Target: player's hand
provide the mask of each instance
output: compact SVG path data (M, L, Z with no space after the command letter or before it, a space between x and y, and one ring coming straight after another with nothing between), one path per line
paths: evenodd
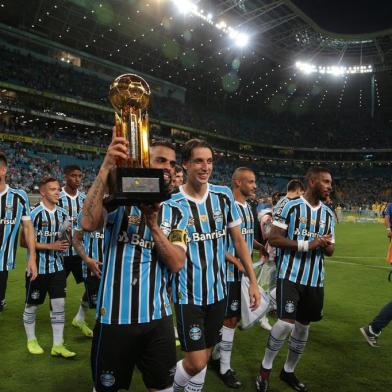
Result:
M315 238L314 240L310 241L309 242L308 250L310 250L308 251L314 250L319 247L320 247L321 243L321 242L320 238Z
M66 240L59 240L52 243L51 249L57 251L65 251L69 246L69 242Z
M269 254L266 250L264 246L260 249L260 256L262 256L268 260L269 256Z
M256 282L252 283L250 283L249 290L250 309L253 311L257 309L259 307L260 303L260 295L259 288Z
M111 144L109 146L103 162L100 169L109 170L117 165L118 160L128 160L129 156L128 147L129 141L123 137L116 137L116 130L113 126L113 132Z
M88 258L86 261L88 267L91 273L99 279L101 278L102 273L100 267L102 264L103 263L99 261L91 258Z
M328 234L320 237L320 246L321 248L325 248L332 244L332 234Z
M158 213L160 209L160 203L149 204L145 204L143 202L140 206L140 210L141 210L145 218L147 226L151 229L156 228L157 228L158 224L157 223L158 217Z
M30 281L31 281L35 280L38 275L36 260L35 258L29 258L26 269L27 273L27 275L30 279Z

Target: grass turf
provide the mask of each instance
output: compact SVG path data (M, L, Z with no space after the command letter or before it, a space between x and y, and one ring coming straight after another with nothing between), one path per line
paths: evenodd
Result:
M341 224L336 228L337 242L334 258L327 259L324 319L312 325L306 351L297 368L296 375L308 385L310 391L358 392L372 390L376 392L389 391L391 387L390 370L390 348L392 344L392 331L386 327L379 340L381 348L372 348L367 345L359 331L360 327L371 321L382 306L391 300L392 284L387 281L388 267L385 261L387 242L384 227L378 224ZM17 269L9 274L7 297L8 307L0 316L0 391L45 392L92 391L89 362L90 340L82 336L79 331L71 326L72 319L77 310L83 288L69 279L66 315L65 341L69 348L78 354L75 359L67 360L50 357L51 340L48 301L39 308L36 322L37 337L45 352L42 356L33 356L28 353L22 319L24 296L24 256L21 250L18 255ZM257 326L249 331L236 331L232 360L233 367L244 384L242 391L254 391L254 382L265 347L268 333ZM271 378L271 391L291 391L279 380L278 375L286 356L287 346L283 347L275 362ZM214 373L208 371L204 390L212 392L227 390ZM145 390L139 373L135 372L130 390L138 392ZM87 318L92 327L94 317L92 310Z

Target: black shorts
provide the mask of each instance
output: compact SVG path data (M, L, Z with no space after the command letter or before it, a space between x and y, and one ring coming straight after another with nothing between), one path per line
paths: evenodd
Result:
M227 287L226 308L225 317L227 318L236 317L241 318L241 281L236 281L234 282L227 282Z
M221 331L224 319L226 306L226 299L225 299L210 305L176 304L175 305L177 324L177 328L182 350L186 352L191 352L213 347L221 341Z
M319 321L322 319L323 313L324 287L311 287L295 283L285 279L278 279L276 292L277 310L278 317L281 319L285 319L296 320L301 322Z
M176 364L176 350L172 316L159 320L155 320L150 323L126 325L114 325L97 323L95 327L91 352L91 365L94 385L97 392L108 392L123 389L128 390L131 383L133 371L136 364L141 373L146 388L161 390L170 387L173 383Z
M82 260L80 256L76 255L74 256L65 256L63 257L64 263L64 267L66 274L67 279L69 275L72 272L76 282L78 284L84 281L82 262Z
M96 308L98 292L99 289L100 279L93 275L88 271L88 276L84 280L85 287L87 298L88 303L90 309L94 309Z
M66 275L64 270L58 272L47 274L39 274L34 281L30 281L30 278L26 275L26 281L25 285L26 289L26 304L31 305L39 305L44 303L47 292L49 295L50 299L61 298L66 298Z

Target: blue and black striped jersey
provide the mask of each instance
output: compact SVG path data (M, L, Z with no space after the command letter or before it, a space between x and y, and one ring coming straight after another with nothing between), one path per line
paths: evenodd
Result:
M172 195L172 199L183 206L189 213L190 217L187 228L188 232L188 244L186 265L174 276L172 294L174 303L201 305L212 304L223 299L226 294L226 264L225 255L227 248L227 229L241 224L241 219L231 190L227 187L208 184L208 189L204 197L198 201L185 193L182 186L178 193Z
M97 305L97 319L103 324L127 324L146 323L169 316L172 312L167 287L171 273L164 263L159 259L150 229L146 224L143 216L138 206L120 207L107 214L104 237L104 261ZM184 238L188 220L188 212L175 202L169 200L162 203L158 216L158 223L163 233L168 237L172 234L171 242L186 249L185 237L182 242L175 239L173 233L182 233Z
M36 242L40 243L49 244L66 238L65 232L70 229L70 224L69 217L66 210L58 206L57 206L52 210L48 209L41 201L31 212L31 219L34 227ZM37 256L38 274L48 274L63 270L62 252L53 250L46 249L36 251Z
M30 209L29 200L25 191L12 188L11 189L7 184L4 191L0 193L0 271L8 271L15 268L15 261L17 246L18 235L20 226L22 220L30 220Z
M104 237L104 229L102 228L101 230L97 230L92 232L83 232L83 245L86 255L93 259L98 261L103 262ZM77 220L77 224L75 230L79 231L83 231L81 225L81 220L83 215L83 211L81 211L78 216ZM87 279L88 272L88 268L84 261L82 265L83 277Z
M291 240L299 240L310 241L323 235L332 234L333 242L335 241L334 228L334 214L326 205L320 202L319 206L313 207L308 203L304 197L301 197L290 200L288 199L284 202L280 203L279 208L274 208L273 225L286 230L286 237ZM320 248L306 252L300 252L293 250L281 248L279 253L278 262L278 278L286 279L299 284L315 287L322 287L324 279L324 254Z
M77 225L77 218L79 214L82 209L84 201L86 197L85 193L77 191L77 194L74 196L69 195L64 188L61 189L58 205L67 211L69 218L71 222L71 238L73 238L73 234L75 229ZM71 256L78 255L76 251L70 243L70 247L64 252L64 256Z
M250 255L253 251L254 229L255 221L251 206L246 202L243 204L235 200L241 219L241 223L240 227L241 233L247 244ZM227 262L226 277L227 281L230 282L241 281L242 274L234 264ZM232 239L229 234L228 241L228 253L238 258L236 254Z

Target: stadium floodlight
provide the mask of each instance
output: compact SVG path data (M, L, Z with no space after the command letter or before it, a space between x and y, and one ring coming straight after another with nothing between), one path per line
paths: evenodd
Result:
M355 74L372 73L374 68L370 65L348 66L350 67L344 66L333 66L315 65L311 63L298 61L294 64L298 70L307 75L315 73L322 74L329 74L335 76L343 76L347 74Z
M177 7L180 12L185 15L188 14L193 13L197 13L197 6L189 0L172 0Z

